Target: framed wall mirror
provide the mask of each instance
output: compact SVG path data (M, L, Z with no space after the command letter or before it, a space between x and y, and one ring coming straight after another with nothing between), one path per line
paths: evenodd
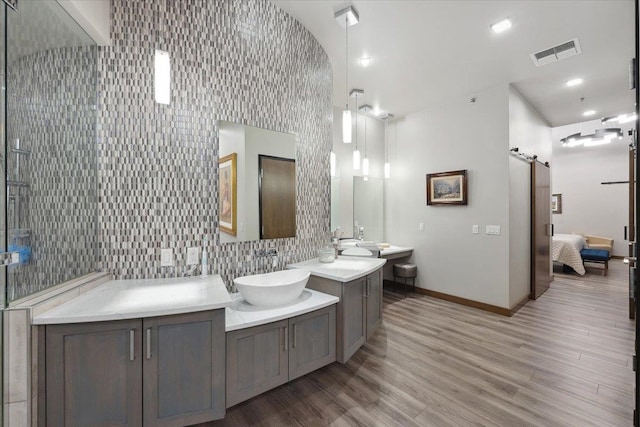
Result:
M220 243L228 243L266 239L295 237L296 229L296 176L295 172L296 150L296 135L224 121L219 121L219 211Z

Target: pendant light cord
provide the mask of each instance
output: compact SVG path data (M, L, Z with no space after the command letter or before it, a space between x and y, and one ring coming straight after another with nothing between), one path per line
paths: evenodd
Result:
M384 147L385 151L385 162L388 163L388 118L386 118L385 121L385 143Z
M367 117L365 117L365 156L365 160L367 157Z
M345 60L346 92L346 108L344 109L348 109L349 100L349 95L348 74L348 15L345 15L345 29L346 39ZM356 113L357 115L357 110Z

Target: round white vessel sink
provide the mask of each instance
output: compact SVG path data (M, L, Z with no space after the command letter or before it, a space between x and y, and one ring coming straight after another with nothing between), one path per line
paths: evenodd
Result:
M258 306L277 306L286 304L295 300L300 296L305 287L310 275L310 271L298 269L292 269L269 273L239 277L234 279L234 283L242 296L248 303Z

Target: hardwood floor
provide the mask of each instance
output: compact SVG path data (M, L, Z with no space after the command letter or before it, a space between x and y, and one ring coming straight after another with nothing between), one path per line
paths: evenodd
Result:
M510 318L420 295L412 295L404 299L398 294L385 291L384 322L374 337L345 364L335 363L295 381L229 409L224 420L202 426L469 426L632 426L634 374L632 368L634 325L627 315L628 294L627 267L619 260L611 260L608 277L603 277L598 269L588 269L586 276L566 275L558 271L550 289L536 301L532 301Z

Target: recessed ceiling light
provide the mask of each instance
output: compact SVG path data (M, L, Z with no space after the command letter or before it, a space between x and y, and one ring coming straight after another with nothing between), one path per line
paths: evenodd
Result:
M571 87L579 85L583 83L583 79L581 78L576 78L574 79L569 80L566 82L566 86Z
M491 25L491 29L496 33L500 33L512 27L512 23L509 19L505 19L501 21Z
M362 57L364 58L360 58L359 62L363 67L367 67L371 62L371 58L367 57Z
M583 111L583 116L591 116L596 114L596 111L594 110L588 110L584 112Z

